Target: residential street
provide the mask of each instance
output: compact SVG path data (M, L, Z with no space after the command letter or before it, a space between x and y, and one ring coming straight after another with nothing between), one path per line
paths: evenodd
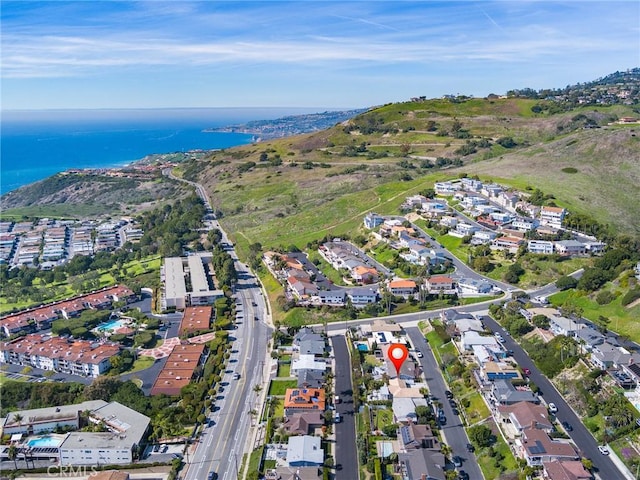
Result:
M499 332L503 333L505 348L513 350L513 356L520 367L531 369L530 379L540 388L541 394L547 404L551 402L558 407L557 420L569 422L573 427L573 431L569 435L578 448L581 455L592 460L598 474L603 480L621 479L621 473L608 456L602 455L598 450L598 445L593 437L576 414L567 404L553 385L539 370L523 349L509 335L505 335L501 326L489 316L484 316L481 321L493 332Z
M441 402L447 419L446 425L441 426L441 430L444 437L444 442L452 448L452 455L460 456L463 460L463 464L460 468L466 471L472 479L483 479L482 473L473 454L468 452L466 446L469 441L466 432L459 416L453 414L452 408L446 398L445 391L449 389L445 383L433 353L424 336L417 327L407 327L406 331L414 348L423 353L423 358L419 359L424 372L429 389L431 395Z
M334 425L336 441L335 450L336 480L354 480L359 478L357 457L355 417L352 388L351 365L346 339L343 335L331 336L335 359L335 394L340 396L341 402L336 405L336 411L341 415L342 421Z

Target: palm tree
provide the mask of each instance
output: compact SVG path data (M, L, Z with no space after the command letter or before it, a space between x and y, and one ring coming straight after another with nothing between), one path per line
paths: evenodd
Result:
M14 465L16 470L17 470L17 465L18 449L15 444L11 444L9 447L8 452L8 459L14 461Z
M20 427L22 426L22 422L24 418L20 413L15 413L13 416L15 422L19 423Z

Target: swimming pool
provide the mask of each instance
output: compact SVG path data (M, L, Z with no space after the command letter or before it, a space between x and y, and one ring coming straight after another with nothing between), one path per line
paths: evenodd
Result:
M64 435L45 435L43 436L35 437L30 439L26 442L27 446L31 448L55 448L59 446L63 441L65 437Z
M103 323L97 326L95 330L102 332L116 332L114 331L123 326L128 324L128 321L120 319Z

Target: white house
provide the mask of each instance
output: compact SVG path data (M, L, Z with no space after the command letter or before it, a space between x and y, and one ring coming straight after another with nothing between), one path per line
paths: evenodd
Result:
M292 358L290 372L292 376L297 376L298 372L302 370L309 370L323 373L327 370L328 366L326 362L322 359L315 357L315 355L307 354L301 354L296 358Z
M339 305L344 305L345 301L346 295L344 290L320 290L317 294L316 298L318 302L323 304L341 306Z
M493 285L483 280L479 280L468 278L459 278L457 282L458 289L461 295L472 295L487 294L491 293L493 289Z
M449 181L444 182L436 182L434 186L435 191L439 195L451 195L457 191L461 189L461 184L457 183L455 184Z
M539 222L537 219L533 219L521 217L516 217L518 218L513 219L511 223L511 228L516 230L523 231L528 231L533 230L539 226Z
M554 243L550 241L536 240L528 240L527 250L531 253L540 254L552 254L554 251Z
M360 305L364 305L376 302L378 297L377 291L371 288L352 288L347 290L347 297L351 300L352 304L356 306Z
M465 331L461 336L461 345L464 350L472 351L474 346L484 346L490 349L497 349L501 348L497 340L492 336L484 336L473 330Z
M543 206L540 211L540 220L541 224L545 225L549 225L555 228L561 228L564 219L566 215L566 211L564 208L558 207Z
M324 452L321 446L321 438L307 435L289 437L288 442L286 458L288 466L293 467L301 467L322 466L324 463Z
M384 218L381 216L373 212L369 212L364 218L364 224L365 228L369 229L373 229L380 225L384 222Z

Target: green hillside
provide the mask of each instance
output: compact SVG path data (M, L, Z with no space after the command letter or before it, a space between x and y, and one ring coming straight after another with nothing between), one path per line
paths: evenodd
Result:
M521 189L540 188L571 210L587 214L621 232L638 233L639 202L635 201L640 171L640 147L633 127L607 126L610 121L635 114L630 107L619 106L584 108L558 113L533 113L532 107L544 102L528 99L471 99L466 101L432 100L384 105L325 131L240 147L212 154L209 159L182 165L180 169L185 177L205 184L214 204L224 215L223 224L236 235L241 246L256 242L269 246L303 245L326 234L338 235L353 231L367 211L395 213L405 196L432 187L434 181L458 176L463 173L510 184ZM460 151L470 146L475 152Z

